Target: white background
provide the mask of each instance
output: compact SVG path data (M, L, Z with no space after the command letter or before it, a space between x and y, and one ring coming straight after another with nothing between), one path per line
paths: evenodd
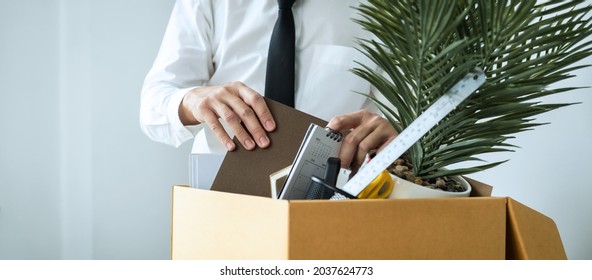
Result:
M188 157L190 142L177 149L149 141L140 130L138 122L140 89L143 79L156 55L174 0L103 0L42 0L20 1L0 0L0 259L169 259L171 185L188 182ZM586 176L591 173L592 93L590 89L581 89L546 101L583 103L542 115L538 121L552 124L519 135L514 143L522 147L514 153L491 156L490 160L510 158L510 162L491 170L470 177L494 185L494 195L511 197L556 220L569 259L592 259L591 180ZM565 82L563 86L590 86L592 69L577 72L578 77ZM589 57L584 63L592 64Z

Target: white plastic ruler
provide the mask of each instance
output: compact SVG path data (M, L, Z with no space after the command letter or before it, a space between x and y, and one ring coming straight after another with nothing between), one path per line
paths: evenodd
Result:
M468 74L435 102L431 106L396 137L369 162L362 167L343 187L344 191L356 196L373 180L383 171L387 168L425 134L464 100L480 87L485 81L485 75L481 69L476 69Z

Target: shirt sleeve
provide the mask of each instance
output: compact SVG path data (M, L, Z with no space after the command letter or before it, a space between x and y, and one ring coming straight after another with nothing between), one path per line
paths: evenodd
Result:
M178 109L185 93L194 88L206 85L214 70L210 40L212 26L210 9L209 5L196 0L177 0L175 4L157 56L153 65L146 77L141 91L140 124L142 130L150 139L177 147L194 136L204 125L185 126L181 123L178 113Z

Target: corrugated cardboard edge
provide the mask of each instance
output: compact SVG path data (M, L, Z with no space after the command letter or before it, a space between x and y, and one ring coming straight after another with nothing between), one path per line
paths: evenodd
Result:
M173 233L175 226L174 227L175 219L175 214L179 214L174 212L174 208L175 210L175 188L179 187L187 188L191 186L184 184L178 184L180 185L175 185L172 187L171 204L171 212L170 237L170 259L173 259L173 249L172 251L173 245L174 235Z
M179 186L173 186L173 201L175 205L173 213L171 231L171 259L232 259L236 260L255 259L286 259L288 255L288 201L280 200L271 200L267 198L253 196L245 200L243 195L196 189ZM247 231L241 229L252 228L251 224L259 225L255 230ZM216 223L215 227L209 226ZM225 207L219 207L221 203ZM226 223L220 223L223 219Z
M507 238L506 259L513 260L517 259L528 260L565 260L567 257L556 225L554 221L546 216L510 198L507 198Z

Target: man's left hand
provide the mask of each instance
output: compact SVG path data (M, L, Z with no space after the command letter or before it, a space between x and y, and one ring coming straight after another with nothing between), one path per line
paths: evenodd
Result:
M327 126L332 129L338 131L345 131L349 130L343 141L340 151L339 156L341 160L341 166L345 168L350 168L354 173L358 170L364 161L369 152L375 150L380 149L397 136L397 132L388 120L378 115L365 110L361 110L356 112L337 116L331 119Z

